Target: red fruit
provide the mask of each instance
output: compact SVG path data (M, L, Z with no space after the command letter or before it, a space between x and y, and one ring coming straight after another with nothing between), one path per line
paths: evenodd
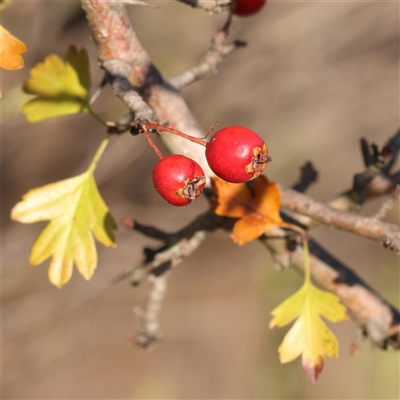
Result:
M206 157L210 167L217 176L229 182L236 183L243 183L259 176L271 160L268 156L268 149L262 138L258 134L251 130L241 126L229 126L215 133L206 147Z
M189 204L195 200L200 194L205 185L206 179L202 168L193 160L182 155L171 155L160 160L153 169L153 182L156 189L161 196L169 203L178 206L184 206Z
M233 4L231 9L233 14L235 14L241 16L248 16L256 13L260 11L266 2L268 0L236 0Z

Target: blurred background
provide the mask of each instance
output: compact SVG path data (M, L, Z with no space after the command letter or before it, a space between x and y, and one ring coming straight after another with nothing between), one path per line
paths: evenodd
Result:
M26 99L19 86L29 75L29 69L51 52L64 56L69 43L89 50L94 89L103 76L97 67L96 51L78 1L16 2L2 13L2 25L28 45L24 69L16 72L2 71L2 231L3 235L2 274L3 398L8 399L298 399L399 399L399 353L386 353L364 342L359 356L350 356L350 346L357 338L357 330L351 321L331 326L340 341L340 359L328 361L316 387L305 381L299 359L284 365L279 364L277 348L288 328L269 330L270 311L300 286L302 278L294 271L275 271L269 254L256 242L238 248L223 231L215 233L172 273L161 319L165 339L151 351L130 346L126 338L139 328L138 320L132 317L132 307L145 304L148 284L133 289L127 282L110 285L112 278L141 261L143 246L158 244L120 226L116 234L118 247L113 250L99 246L99 267L89 283L75 270L71 281L60 290L52 286L47 279L47 262L34 268L28 266L30 248L44 224L23 225L9 220L10 209L30 189L83 172L105 134L102 126L86 115L59 118L29 125L17 110ZM364 170L358 141L362 137L381 146L399 128L399 2L295 2L272 1L257 16L234 19L230 38L245 40L249 46L231 55L220 67L218 75L183 91L191 110L205 130L216 120L222 119L220 127L239 123L257 131L266 139L273 161L266 171L270 179L288 186L298 179L300 166L311 160L320 173L318 182L307 193L323 201L349 188L354 174ZM163 201L152 188L151 171L158 158L141 137L126 135L113 138L95 174L101 192L117 221L128 216L169 231L177 230L208 207L204 198L185 208L174 208ZM173 1L154 1L160 9L128 8L135 31L158 68L168 77L198 63L227 15L212 16ZM365 279L391 303L399 308L399 261L395 255L366 239L321 227L311 232L323 245ZM106 87L94 107L106 119L115 119L127 111ZM377 211L380 202L368 203L363 212L368 216ZM385 220L399 222L398 202Z

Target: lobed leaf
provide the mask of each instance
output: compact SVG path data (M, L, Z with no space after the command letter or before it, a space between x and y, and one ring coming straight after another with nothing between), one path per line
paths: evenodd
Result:
M102 244L109 247L115 247L115 241L113 230L117 227L111 215L98 190L93 176L94 166L98 159L97 155L89 168L85 173L75 177L33 189L23 196L23 200L12 209L11 218L19 222L30 223L47 220L51 221L41 233L33 245L30 258L30 265L38 265L50 257L49 279L55 285L59 287L68 282L72 274L74 262L79 272L87 279L91 278L97 265L97 255L93 235Z
M324 366L324 355L334 358L338 356L338 341L322 320L321 316L333 322L339 322L347 319L346 308L339 303L338 297L331 293L326 292L316 288L307 280L301 288L272 311L273 318L270 324L270 328L284 326L296 319L295 323L285 336L283 341L278 350L281 362L286 363L292 361L302 354L302 363L306 376L311 382L315 384Z
M68 115L90 111L89 100L90 79L88 55L85 49L78 51L75 46L69 46L66 56L65 63L58 55L53 54L46 57L43 63L39 63L30 70L31 77L24 82L23 88L26 93L37 96L23 105L22 110L28 122L36 122L63 115Z

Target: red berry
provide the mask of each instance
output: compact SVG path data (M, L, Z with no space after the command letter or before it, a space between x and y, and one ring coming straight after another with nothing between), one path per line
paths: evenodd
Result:
M169 203L178 206L184 206L189 204L195 200L200 194L205 185L206 179L202 168L193 160L182 155L170 155L160 160L153 169L153 182L156 189L161 196Z
M258 134L251 130L241 126L229 126L215 133L206 147L206 157L210 167L217 176L229 182L236 183L243 183L255 178L260 175L271 159L268 156L268 149L262 138Z
M236 0L233 4L231 9L234 14L241 16L248 16L256 13L260 11L266 2L268 0Z

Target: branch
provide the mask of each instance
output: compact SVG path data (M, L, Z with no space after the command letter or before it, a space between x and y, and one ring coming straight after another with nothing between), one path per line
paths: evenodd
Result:
M200 63L196 66L189 69L176 76L169 79L170 84L179 90L197 81L204 79L217 73L217 68L224 58L239 48L246 46L246 43L241 41L236 40L231 44L228 45L224 43L228 33L230 21L229 19L227 23L214 37L210 48L207 52Z
M149 57L139 42L130 24L123 6L117 2L104 2L100 0L82 0L98 51L100 61L110 75L126 79L137 93L141 95L151 110L155 112L157 118L162 121L169 121L171 127L196 137L204 137L204 132L191 114L186 104L177 90L167 83L151 62ZM366 333L379 345L386 347L393 342L393 347L398 347L399 316L397 312L391 308L365 285L357 291L353 292L344 290L347 286L343 282L340 290L339 283L334 281L339 275L329 262L320 261L316 254L312 261L312 271L314 279L329 290L336 291L339 296L343 293L349 293L346 300L344 294L341 298L347 302L349 309L365 328ZM211 217L201 217L192 227L198 223L201 228L193 230L202 232L201 240L194 234L189 238L196 237L193 242L183 237L185 229L181 230L181 241L175 234L175 248L165 245L157 250L145 249L146 259L141 265L148 265L142 270L154 276L161 276L169 269L174 259L178 262L191 253L205 238L208 230L221 223L223 228L228 229L226 220L217 220L202 229L202 221ZM181 152L185 148L185 154L196 160L207 174L212 175L205 158L204 149L174 135L165 134L161 137L172 152ZM277 239L267 239L268 243L281 243L280 250L271 244L271 249L277 258L292 260L301 269L303 265L302 248L298 246L293 254L288 252L286 238L281 240ZM198 0L195 4L207 6L214 3L205 0ZM122 90L132 90L123 79ZM385 190L392 184L384 179ZM349 297L352 292L356 301L352 302ZM339 277L347 276L343 271ZM157 311L153 316L159 316ZM370 302L364 301L368 297ZM184 1L190 4L191 0ZM185 244L189 246L184 250ZM154 322L154 318L148 318ZM146 335L151 337L156 335Z
M362 138L360 142L366 168L363 172L355 175L353 179L353 188L346 194L353 203L358 206L363 204L367 200L369 192L369 184L382 170L385 165L387 165L392 157L392 153L383 151L379 152L378 148L375 144L369 145L366 139Z
M400 172L390 175L389 173L395 162L400 150L400 129L394 136L390 138L383 148L381 152L379 152L376 145L369 146L365 139L361 139L361 148L366 168L363 172L355 175L353 179L353 184L352 188L327 202L327 205L339 210L346 211L360 211L363 203L368 200L388 194L392 195L396 191L396 187L400 184ZM302 215L287 211L288 213L295 220L300 223L306 228L310 228L320 224L307 215ZM298 191L303 192L308 187L307 177L302 177L300 182L291 187ZM311 175L308 179L311 179L310 183L312 183L313 176ZM306 173L303 170L302 174ZM376 218L379 218L379 214Z
M152 286L149 292L147 303L145 309L136 309L135 312L140 318L141 324L141 329L135 334L135 343L145 348L148 348L161 338L162 338L162 334L160 330L159 317L167 286L167 280L165 275L157 277L153 276L149 278Z
M123 5L117 2L105 2L101 0L81 0L98 52L100 63L112 77L124 77L143 98L146 103L160 121L168 121L171 127L195 137L204 137L205 133L191 113L180 93L167 82L151 62L149 55L143 48L130 24L126 11ZM200 164L206 175L213 175L206 160L203 148L176 135L168 134L163 134L161 138L172 153L182 153L183 148L185 155L190 157Z
M184 228L175 233L167 233L157 228L144 225L130 219L124 219L124 225L132 229L136 230L149 237L160 240L164 242L162 246L155 250L144 248L145 260L135 267L115 278L112 283L117 283L124 279L129 277L132 284L136 287L147 276L152 285L145 308L138 313L141 321L141 327L135 336L135 343L146 348L153 344L162 337L159 325L159 317L166 288L167 283L166 278L168 273L187 257L193 253L203 242L207 236L207 232L213 231L219 226L223 225L223 218L217 216L209 210L195 219ZM224 221L228 224L231 228L231 221Z
M311 274L315 282L326 289L336 294L346 306L353 318L362 329L365 335L369 337L376 345L384 349L391 348L400 348L400 315L398 311L384 300L350 269L311 239L310 244L311 260ZM146 260L136 268L132 269L118 278L119 280L130 276L132 284L137 285L147 273L151 278L164 275L196 250L206 238L208 232L218 229L231 230L235 219L219 217L209 211L196 218L185 227L174 233L167 233L157 228L142 225L135 222L135 225L125 223L149 237L163 240L164 244L156 250L145 249ZM280 229L272 229L259 239L266 246L273 256L276 263L283 268L287 268L291 265L302 271L304 267L303 248L287 236L287 232ZM147 304L146 309L154 309ZM147 301L151 301L151 295Z
M183 228L174 233L168 233L155 227L144 225L134 220L126 218L123 222L126 227L137 231L153 239L161 240L164 243L156 249L144 248L145 259L142 263L122 274L114 279L112 283L116 283L128 277L133 285L137 286L147 274L160 275L169 270L175 267L198 248L206 238L206 234L220 228L231 230L234 222L234 220L229 219L218 216L211 211L207 211L197 217Z
M306 215L315 220L331 227L349 232L355 233L359 235L379 242L388 248L398 251L400 250L400 230L399 226L382 222L375 218L369 218L337 210L325 204L321 203L291 189L281 189L281 206L291 211Z
M333 208L349 211L359 211L362 204L368 199L384 194L392 192L397 182L395 182L389 174L396 160L400 150L400 129L388 141L383 147L380 152L375 144L369 145L365 139L361 139L360 144L364 162L366 169L361 173L354 175L352 188L344 193L328 202ZM386 185L382 187L385 181Z
M129 68L127 64L119 60L110 60L102 62L102 67L107 71L107 78L112 87L114 94L123 101L128 108L133 112L135 120L142 118L150 121L155 119L155 112L146 104L141 96L132 86L128 79L129 73ZM122 125L120 121L118 125ZM128 116L123 117L128 119Z

